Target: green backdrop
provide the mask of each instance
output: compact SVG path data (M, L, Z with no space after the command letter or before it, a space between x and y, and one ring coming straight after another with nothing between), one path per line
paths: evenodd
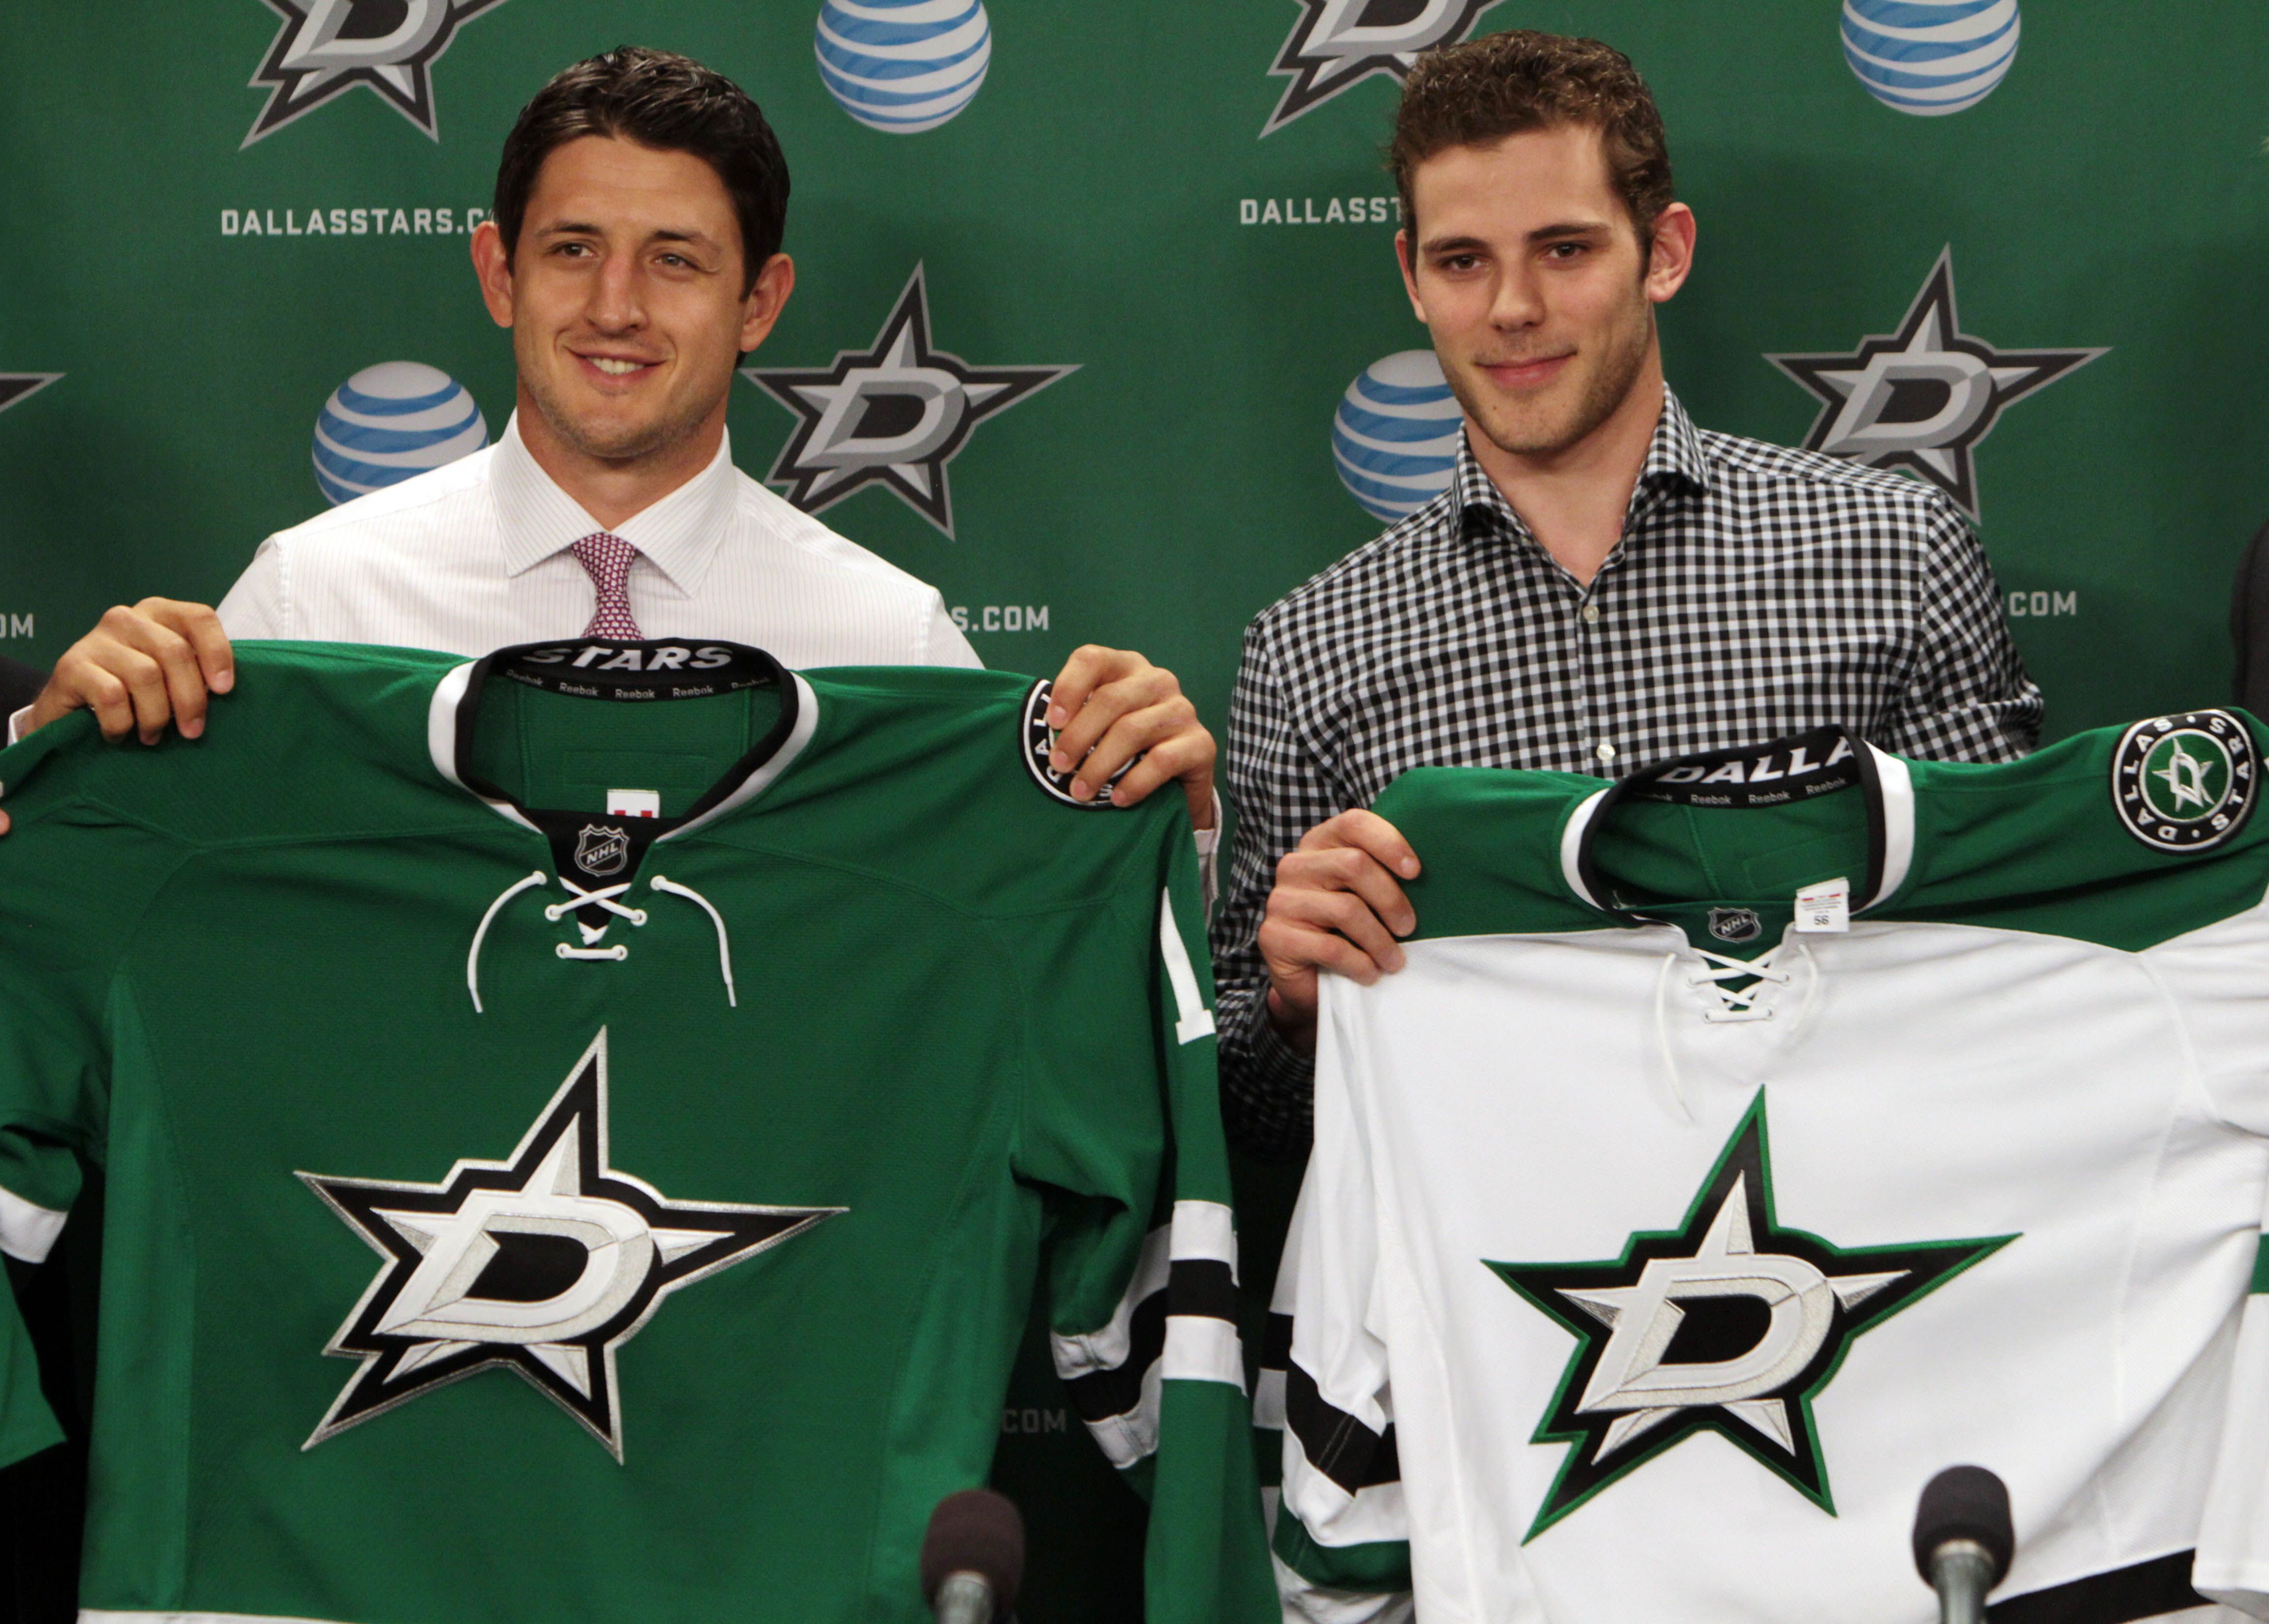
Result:
M819 0L455 0L430 58L394 73L428 92L432 130L360 83L252 138L271 92L254 76L327 6L348 39L382 37L447 0L215 0L137 7L13 0L0 13L0 652L48 663L110 603L151 594L217 600L265 534L322 511L309 441L327 395L372 364L414 359L462 381L497 431L512 405L510 349L476 298L463 225L488 200L498 146L521 103L558 66L629 39L686 51L740 80L778 126L796 180L787 232L799 290L753 366L818 367L872 343L917 263L925 269L932 344L972 365L1078 367L976 425L950 463L954 535L875 484L825 510L826 522L944 590L988 664L1046 673L1083 640L1138 647L1179 672L1205 715L1219 723L1247 617L1378 528L1334 474L1330 427L1342 392L1374 360L1424 344L1393 275L1391 207L1334 222L1331 199L1388 197L1379 160L1397 84L1382 68L1265 130L1294 82L1279 56L1333 28L1534 27L1603 36L1637 61L1664 110L1681 192L1701 220L1696 272L1662 318L1670 379L1702 424L1796 444L1822 408L1769 354L1847 351L1894 329L1949 249L1962 332L2000 351L2104 351L2000 410L1974 451L1978 522L2048 707L2049 734L2228 698L2227 599L2238 550L2265 518L2259 313L2269 307L2269 11L2234 0L2152 6L2079 0L2029 8L2007 76L1965 111L1917 117L1874 98L1844 58L1838 0L988 0L990 71L958 114L918 135L867 128L831 97L813 55ZM1059 1399L1035 1374L1010 1412L1002 1468L1060 1550L1081 1490L1112 1505ZM1084 1560L1046 1570L1031 1614L1121 1614L1134 1594L1124 1567ZM730 417L741 465L763 476L797 420L761 387L738 381ZM1247 1226L1248 1275L1264 1281L1277 1177ZM330 232L356 208L407 229Z

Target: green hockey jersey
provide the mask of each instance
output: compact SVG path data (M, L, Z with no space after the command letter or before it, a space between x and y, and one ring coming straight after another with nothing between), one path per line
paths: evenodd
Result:
M259 1616L368 1624L922 1619L915 1555L932 1505L987 1475L1009 1366L1038 1279L1068 1392L1112 1459L1151 1498L1149 1617L1190 1621L1273 1617L1233 1310L1235 1260L1194 856L1177 796L1122 812L1075 803L1046 771L1046 685L996 673L913 668L792 675L754 649L671 642L529 646L471 662L399 650L251 644L203 741L115 750L77 718L0 755L0 790L15 821L0 863L0 1247L37 1259L57 1238L87 1160L107 1176L92 1491L82 1604L92 1618ZM11 1304L0 1305L0 1459L50 1438Z

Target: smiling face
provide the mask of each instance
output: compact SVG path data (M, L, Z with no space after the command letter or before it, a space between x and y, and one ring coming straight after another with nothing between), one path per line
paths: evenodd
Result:
M1614 187L1600 133L1588 126L1566 124L1516 134L1488 144L1452 146L1418 163L1411 175L1413 220L1396 242L1413 307L1430 329L1445 375L1474 429L1509 456L1550 458L1580 445L1643 394L1641 381L1660 373L1652 305L1670 297L1684 278L1691 241L1691 213L1674 203L1657 218L1652 258L1642 248L1635 222Z
M566 142L545 158L528 199L518 240L508 260L491 224L474 248L491 314L512 329L523 408L524 438L611 468L656 461L706 461L715 453L736 361L768 333L794 278L786 255L774 255L750 286L733 201L715 170L698 156L595 135Z

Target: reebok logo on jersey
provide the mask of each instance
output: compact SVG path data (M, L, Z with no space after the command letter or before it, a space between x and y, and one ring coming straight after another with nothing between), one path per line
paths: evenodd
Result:
M2260 763L2249 729L2236 717L2217 709L2162 717L2136 723L2123 734L2113 754L2111 796L2123 824L2136 839L2157 850L2186 853L2212 849L2240 831L2256 797Z
M594 877L606 878L622 871L629 860L630 844L627 831L621 828L587 823L580 831L573 856L574 866Z
M1076 800L1069 791L1075 771L1059 774L1050 770L1049 762L1059 735L1057 730L1047 725L1053 685L1046 680L1037 683L1028 695L1022 716L1022 757L1035 782L1054 800L1081 809L1111 809L1113 806L1108 793L1142 757L1138 755L1113 773L1106 785L1090 801Z
M2017 1237L2014 1236L1846 1249L1778 1222L1761 1089L1675 1231L1634 1232L1617 1259L1592 1263L1486 1263L1518 1294L1574 1335L1578 1343L1533 1442L1573 1445L1525 1538L1531 1540L1617 1480L1697 1432L1714 1431L1765 1465L1823 1510L1835 1510L1811 1403L1841 1367L1852 1340Z
M641 1330L669 1293L784 1243L843 1209L669 1201L650 1185L608 1165L607 1033L602 1030L506 1162L459 1160L440 1185L298 1175L386 1261L324 1352L363 1362L303 1447L307 1449L438 1386L496 1366L510 1368L562 1407L622 1460L622 1422L617 1395L616 1350Z

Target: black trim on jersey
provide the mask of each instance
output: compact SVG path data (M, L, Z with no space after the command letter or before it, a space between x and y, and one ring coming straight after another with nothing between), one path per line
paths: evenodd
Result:
M1217 1259L1193 1259L1171 1261L1166 1283L1143 1298L1128 1317L1128 1351L1120 1364L1072 1378L1063 1384L1073 1406L1083 1421L1092 1426L1133 1413L1142 1406L1143 1377L1164 1355L1168 1316L1213 1318L1237 1324L1238 1292L1231 1266Z
M2212 1604L2191 1587L2191 1577L2195 1551L2184 1550L2139 1563L2007 1598L1987 1606L1987 1624L2123 1624Z
M1237 1323L1239 1298L1232 1265L1213 1258L1177 1260L1171 1265L1167 1293L1169 1314L1178 1317L1207 1317Z
M1614 809L1628 800L1739 809L1783 806L1858 786L1862 791L1867 816L1867 854L1865 882L1851 902L1854 912L1880 900L1887 860L1888 822L1879 772L1870 747L1841 725L1832 723L1763 744L1695 754L1650 766L1615 782L1600 799L1581 834L1577 854L1577 872L1594 906L1630 925L1663 922L1622 903L1598 865L1594 851L1597 838ZM1721 790L1706 780L1728 765L1745 774L1741 782ZM1848 758L1831 766L1804 765L1814 757L1824 763L1840 743L1849 749ZM1750 780L1745 771L1759 766L1774 769L1769 777ZM1755 783L1772 783L1772 790L1758 791Z
M1260 1357L1260 1369L1282 1371L1289 1367L1295 1317L1289 1314L1272 1312L1267 1317Z
M1285 1409L1287 1426L1300 1443L1308 1463L1352 1496L1364 1488L1400 1482L1399 1451L1393 1423L1376 1433L1355 1416L1331 1405L1322 1396L1312 1377L1295 1362L1286 1366Z
M763 650L719 640L664 639L634 642L599 639L514 646L496 651L473 663L455 717L455 769L460 781L478 796L512 807L547 837L559 875L584 883L620 882L634 878L651 844L720 806L779 752L795 729L799 708L798 688L778 661ZM675 816L626 818L528 807L471 769L481 698L491 674L555 694L610 701L664 702L708 698L770 684L780 693L780 713L772 727L686 808ZM686 656L685 676L671 663L658 680L653 659L675 652ZM636 668L602 669L598 654L636 659ZM594 926L607 924L598 909L588 908Z

